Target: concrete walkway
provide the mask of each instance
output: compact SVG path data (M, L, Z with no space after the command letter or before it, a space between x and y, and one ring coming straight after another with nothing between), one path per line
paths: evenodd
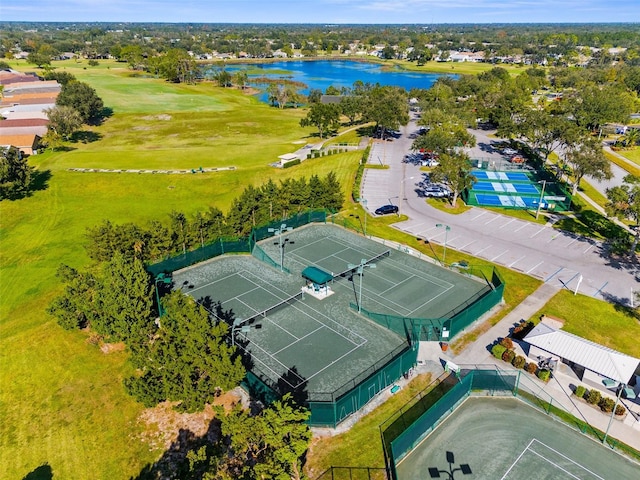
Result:
M493 357L490 351L491 346L499 339L509 335L512 328L522 320L527 320L542 308L558 292L559 288L546 282L495 325L457 355L450 350L443 352L437 342L421 342L418 360L422 370L429 370L436 377L444 372L443 364L447 361L451 361L462 367L472 368L479 367L512 370L510 365ZM537 395L542 399L553 398L552 403L600 430L604 432L609 428L609 436L618 440L640 451L640 405L626 400L622 401L629 412L622 420L614 418L610 425L611 415L603 413L599 409L576 398L572 393L576 385L582 384L568 367L561 364L548 383L543 382L532 375L522 373L520 387ZM523 349L516 343L515 348L518 355L527 356ZM613 392L609 392L609 396L614 397Z

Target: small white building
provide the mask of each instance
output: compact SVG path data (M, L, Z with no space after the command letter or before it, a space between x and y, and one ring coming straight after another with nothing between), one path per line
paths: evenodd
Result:
M640 393L640 359L619 352L564 331L553 325L554 321L548 322L544 319L523 339L530 346L527 354L530 359L542 359L547 362L567 365L574 373L578 379L587 382L592 385L602 386L605 379L632 386L636 394Z
M280 167L284 167L284 165L292 161L301 159L299 157L299 156L293 153L289 153L278 156L280 163Z

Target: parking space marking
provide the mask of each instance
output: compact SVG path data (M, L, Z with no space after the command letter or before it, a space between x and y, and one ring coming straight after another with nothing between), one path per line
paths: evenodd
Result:
M551 280L552 278L558 274L563 270L564 270L564 267L561 267L554 273L546 279L545 278L545 282L547 282Z
M492 246L491 244L474 253L473 255L478 256L480 255L480 253L490 248Z
M543 231L544 231L546 227L542 227L532 235L528 238L533 238Z
M509 221L504 224L499 226L498 228L501 229L507 226L513 222L517 220L515 219L510 219Z
M529 273L538 267L542 264L544 263L544 261L540 261L540 262L529 269L524 273L530 274Z
M471 219L471 221L473 221L483 216L488 212L484 211L481 211L480 213Z
M560 233L558 233L556 234L551 236L550 239L545 243L550 243L560 236Z
M475 240L472 241L460 247L460 250L470 251L465 248L472 244L475 243Z
M510 250L505 250L505 251L492 258L491 261L494 261L501 256L507 253Z
M588 251L594 247L594 243L591 243L583 252L583 253L587 253Z
M487 225L492 222L498 219L499 217L500 216L496 215L494 216L493 217L493 218L486 222L485 221L485 225Z
M514 261L508 265L509 268L514 267L512 266L521 260L527 257L524 255Z
M516 229L515 232L517 232L526 227L530 225L529 224L525 222L524 221L523 225Z

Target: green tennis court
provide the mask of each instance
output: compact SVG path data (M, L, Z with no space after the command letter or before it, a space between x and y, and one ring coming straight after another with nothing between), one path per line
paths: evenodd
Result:
M253 256L243 255L222 256L172 273L173 286L192 296L214 316L230 325L230 341L242 353L251 375L246 376L249 388L265 398L290 391L306 394L312 413L310 423L316 425L335 425L360 408L412 368L416 362L418 338L437 339L447 328L455 333L479 317L501 297L501 289L494 290L487 280L447 270L412 256L408 250L392 249L382 241L373 241L334 225L313 224L265 239L257 244ZM301 273L309 267L322 279L324 292L321 296L319 286ZM366 273L358 276L357 265L366 265Z
M252 367L275 383L284 384L290 389L305 389L310 395L334 392L382 359L406 344L406 340L374 323L359 317L336 295L321 301L309 296L302 297L301 287L305 284L301 276L284 274L248 256L232 256L219 258L174 273L174 283L194 298L214 315L223 319L231 325L237 319L239 324L234 333L234 343L251 358ZM274 311L269 309L279 305Z
M396 465L397 479L402 480L421 478L432 478L428 472L438 470L447 472L465 463L473 473L467 477L458 471L455 478L469 478L507 480L576 480L632 479L638 477L639 465L559 422L519 400L507 397L491 398L473 396L468 398L410 453ZM447 460L447 452L454 454L455 464L450 466ZM444 472L440 478L448 478Z
M374 261L376 268L368 268L363 271L362 298L362 307L377 313L413 318L438 318L456 309L466 300L486 288L486 284L473 278L463 276L411 256L404 252L380 243L376 243L333 226L310 226L287 233L287 238L296 243L287 247L284 255L286 267L296 273L311 265L335 275L346 274L331 285L334 290L347 296L357 303L358 299L355 291L360 289L360 278L348 265L357 265L364 259L367 263L381 255L382 257ZM277 242L267 242L262 247L273 258L279 258ZM349 277L354 282L347 282Z

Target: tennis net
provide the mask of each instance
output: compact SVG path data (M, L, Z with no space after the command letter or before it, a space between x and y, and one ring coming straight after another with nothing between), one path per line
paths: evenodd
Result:
M301 291L283 300L259 313L251 315L247 320L248 321L254 320L260 317L264 318L268 315L275 312L287 307L295 303L303 298L303 292Z
M378 262L382 259L390 256L391 250L387 250L371 258L365 262L365 265L373 264ZM359 266L359 265L348 269L340 273L334 275L333 279L347 278L354 274Z

